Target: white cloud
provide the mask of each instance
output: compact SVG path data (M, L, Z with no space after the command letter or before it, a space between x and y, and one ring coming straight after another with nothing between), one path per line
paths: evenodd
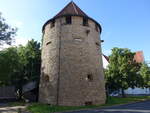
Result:
M21 45L25 46L28 42L30 39L31 41L31 38L27 38L19 37L15 37L15 41L13 41L12 45L5 44L2 46L0 46L0 50L7 48Z
M29 38L17 37L15 37L15 40L13 44L11 45L17 46L21 45L25 46L29 40L32 40Z
M2 47L0 44L0 50L2 50L11 46L7 44L3 44Z

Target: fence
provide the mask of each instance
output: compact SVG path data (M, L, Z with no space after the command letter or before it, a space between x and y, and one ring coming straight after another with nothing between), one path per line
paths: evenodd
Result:
M2 86L4 87L0 87L0 99L11 99L16 98L15 93L15 87L13 86Z
M150 89L148 88L137 88L131 89L133 88L129 88L126 90L125 91L126 94L137 95L150 95Z

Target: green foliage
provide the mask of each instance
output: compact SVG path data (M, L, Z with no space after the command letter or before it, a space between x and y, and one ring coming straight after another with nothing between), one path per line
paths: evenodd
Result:
M110 64L108 65L108 69L105 70L106 86L108 90L109 88L109 92L122 89L122 94L124 97L124 90L128 88L128 87L132 87L133 88L140 85L139 82L141 78L139 74L137 74L137 73L139 69L141 64L136 63L133 59L134 59L134 54L136 54L132 52L128 49L124 48L114 48L112 49L112 53L109 57L109 60Z
M22 86L26 83L30 82L31 81L35 81L39 82L40 73L41 57L40 43L39 43L36 41L32 40L28 42L28 43L25 47L23 46L7 48L7 49L0 51L0 85L15 85L17 90L19 89L20 91L22 90Z
M116 105L129 103L132 102L141 101L150 100L150 96L132 96L130 97L123 98L121 97L108 97L108 102L104 105L107 106Z
M141 101L150 99L150 96L140 96L138 97L130 97L124 98L118 97L120 98L116 97L110 97L108 98L108 102L106 104L102 105L98 105L84 106L73 106L69 107L65 106L59 106L49 105L37 103L34 103L27 107L27 109L33 113L48 113L61 112L73 110L89 109L98 108L100 108L104 106L109 106L123 104L128 104L126 103Z
M25 78L27 81L38 80L39 78L40 73L41 57L40 43L35 42L37 41L32 40L30 41L29 41L27 45L25 46L27 47L20 47L19 50L19 54L21 59L21 63L22 61L24 65L24 74Z
M0 44L1 46L4 42L10 45L12 41L12 39L15 35L17 30L16 28L11 28L5 21L5 19L1 16L1 12L0 15Z
M70 111L75 110L86 109L91 108L89 109L96 108L100 107L100 105L96 105L84 106L68 106L70 107L66 106L59 106L49 105L37 103L33 103L33 104L27 107L27 109L33 113L50 113L59 112Z
M0 85L10 85L12 80L11 79L14 73L16 73L19 69L21 64L20 64L19 60L19 56L17 52L17 48L16 47L12 47L5 50L1 51L0 52Z
M150 88L150 69L146 63L143 63L140 70L140 74L142 77L143 83L143 87Z

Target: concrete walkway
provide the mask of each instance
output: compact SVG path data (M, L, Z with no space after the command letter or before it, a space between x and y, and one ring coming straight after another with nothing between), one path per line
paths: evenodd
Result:
M26 107L27 106L19 106L11 107L1 106L0 109L0 113L29 113L27 112L24 111Z

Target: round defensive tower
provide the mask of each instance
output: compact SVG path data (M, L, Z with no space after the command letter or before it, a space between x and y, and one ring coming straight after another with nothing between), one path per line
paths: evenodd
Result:
M72 106L90 105L103 104L105 103L105 91L104 78L102 62L101 42L100 37L101 32L101 28L100 24L93 19L86 15L74 2L70 2L64 9L51 19L46 22L43 27L43 35L42 56L41 77L40 81L39 92L39 102L55 105Z

